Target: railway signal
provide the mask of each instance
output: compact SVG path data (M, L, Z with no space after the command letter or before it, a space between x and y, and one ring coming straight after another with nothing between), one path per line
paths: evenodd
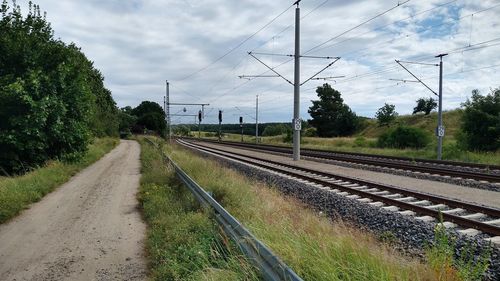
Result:
M221 140L221 131L222 115L222 110L219 110L218 118L219 120L219 128L218 139L220 143Z
M201 124L202 116L202 112L203 111L199 110L198 115L198 137L201 138Z
M241 116L240 115L239 120L241 132L241 142L243 142L243 117Z

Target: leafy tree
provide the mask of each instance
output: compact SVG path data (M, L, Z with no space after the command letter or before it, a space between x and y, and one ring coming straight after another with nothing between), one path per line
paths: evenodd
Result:
M127 132L131 131L131 129L137 122L137 117L134 115L129 114L126 109L121 109L119 112L119 131L122 132Z
M462 117L461 129L462 133L459 137L460 144L466 148L472 150L480 150L493 151L500 148L500 88L497 88L487 95L483 97L478 90L472 90L472 97L462 104L464 108L464 113Z
M431 111L435 109L437 106L436 100L430 97L431 98L425 99L426 98L421 98L416 101L417 103L416 107L414 107L413 114L420 113L418 112L423 112L426 114L424 115L429 115Z
M151 113L157 113L163 115L164 113L162 108L158 103L149 101L142 101L141 104L136 107L132 109L131 114L136 115L134 116L140 117L146 114Z
M317 101L312 101L313 104L308 111L312 118L309 122L312 126L316 128L318 136L322 137L343 136L349 135L355 132L357 126L358 120L357 116L347 105L343 103L340 92L332 88L329 84L326 83L322 86L317 88L316 92L319 98Z
M173 129L173 133L180 136L189 136L191 131L189 127L185 125L178 125L180 126L175 126Z
M380 126L384 125L388 126L391 122L395 120L398 115L398 114L395 110L395 105L385 103L376 113L376 117Z
M113 134L113 126L101 125L111 119L114 102L102 84L102 78L78 47L73 44L68 45L54 38L50 25L41 14L39 6L29 3L29 11L24 18L18 6L10 8L5 0L0 7L0 167L0 171L11 173L21 172L43 164L47 159L76 159L84 153L93 134ZM96 117L101 105L112 113Z
M147 129L155 131L161 135L164 135L166 132L166 124L164 118L164 113L162 107L157 103L149 101L143 101L140 105L135 108L130 112L137 117L137 125Z

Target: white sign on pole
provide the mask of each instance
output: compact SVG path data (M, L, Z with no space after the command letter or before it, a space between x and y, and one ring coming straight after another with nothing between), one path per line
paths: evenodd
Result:
M301 130L301 125L302 123L300 118L297 118L293 120L294 128L294 130L299 131Z
M437 129L437 136L439 137L443 137L445 134L445 127L443 126L438 126Z

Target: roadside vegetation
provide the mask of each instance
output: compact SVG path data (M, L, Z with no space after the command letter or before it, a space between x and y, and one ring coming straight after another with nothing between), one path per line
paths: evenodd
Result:
M22 12L16 2L3 0L0 7L0 175L22 174L43 165L46 161L60 159L67 161L77 161L85 155L89 143L96 137L118 136L118 110L110 92L104 85L104 77L75 43L68 44L55 37L54 32L40 7L30 1L28 11Z
M339 92L325 84L317 89L319 100L314 102L309 111L313 119L303 122L301 139L304 148L313 148L336 151L353 152L417 158L437 159L437 139L434 132L437 124L436 101L431 98L419 98L412 115L399 115L394 105L385 104L378 110L374 119L356 116L344 102ZM474 89L471 98L463 103L461 108L443 112L443 123L446 129L442 159L447 160L500 165L500 87L484 94ZM283 145L290 145L292 133L290 123L267 123L259 125L259 142L266 144ZM241 141L239 124L222 124L223 140ZM179 125L174 127L174 134L198 137L198 127L190 125ZM218 138L218 125L204 123L201 127L203 137ZM243 124L244 141L255 143L255 124Z
M257 270L249 264L240 251L223 233L212 218L209 211L202 209L190 192L184 187L175 176L172 169L165 165L157 149L153 147L143 139L139 138L141 145L141 156L142 172L139 199L143 209L144 216L149 226L146 245L150 260L151 276L153 280L215 280L219 281L242 280L260 280Z
M97 138L89 146L87 151L84 156L77 161L69 163L62 161L53 160L46 163L41 167L25 174L20 176L8 177L0 177L0 223L3 223L16 215L31 204L40 200L45 195L64 183L79 171L93 163L99 159L118 144L118 140L114 138Z
M268 246L300 276L306 280L436 280L439 273L434 271L431 267L416 260L402 256L389 246L380 242L376 237L340 221L332 221L328 218L311 210L306 206L292 198L285 198L275 188L250 179L213 161L202 158L178 146L164 146L164 151L168 154L198 183L213 194L213 197L250 230L255 236ZM150 233L149 249L153 256L153 269L158 261L168 263L166 251L159 255L156 247L160 242L154 242L152 247L152 237L157 238ZM142 188L141 199L147 192L157 194L160 187L152 184ZM173 192L172 187L158 179L158 183L167 185L165 193ZM168 205L170 201L158 200L157 204ZM175 201L184 200L182 196L177 196ZM153 233L157 228L154 224L151 228ZM168 237L164 237L165 243L169 244ZM156 218L154 222L162 221ZM164 207L168 210L173 208Z

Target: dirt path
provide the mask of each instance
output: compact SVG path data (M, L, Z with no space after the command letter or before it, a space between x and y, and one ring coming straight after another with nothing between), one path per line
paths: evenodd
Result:
M140 176L140 145L134 141L122 141L119 146L93 165L84 170L58 189L8 223L0 226L0 280L145 280L147 268L144 253L145 225L142 221L135 195L138 189Z

